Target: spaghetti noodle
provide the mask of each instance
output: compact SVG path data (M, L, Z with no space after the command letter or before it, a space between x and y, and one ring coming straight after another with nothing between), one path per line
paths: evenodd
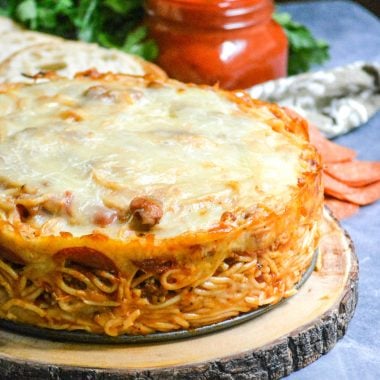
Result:
M115 75L96 75L92 72L79 75L75 80L57 79L39 84L1 87L0 96L9 96L15 103L11 114L4 113L7 127L2 144L0 175L0 318L56 329L79 330L116 336L122 334L146 334L193 328L215 323L281 300L294 294L296 285L309 266L318 243L323 197L319 156L308 143L305 122L291 117L279 107L255 101L241 94L226 93L217 89L183 85L177 82ZM62 117L72 112L83 114L81 119ZM89 97L90 89L96 87L98 95ZM61 104L62 95L72 101ZM137 97L126 96L137 91L141 94ZM103 100L103 94L114 94Z
M158 331L167 331L192 328L215 323L262 306L275 303L294 294L296 285L311 262L315 246L317 223L309 226L307 233L293 239L294 245L285 251L277 250L262 252L240 252L230 253L218 260L216 270L198 285L196 276L186 280L186 269L170 269L161 274L148 273L136 268L129 275L91 268L78 264L71 264L68 260L60 266L55 267L43 277L31 280L26 274L32 271L33 264L22 266L13 264L3 258L0 262L0 288L3 302L0 308L0 317L12 320L21 320L25 322L56 329L78 329L115 336L121 334L146 334ZM174 285L169 280L174 271L182 272L183 278ZM176 280L181 279L177 273Z

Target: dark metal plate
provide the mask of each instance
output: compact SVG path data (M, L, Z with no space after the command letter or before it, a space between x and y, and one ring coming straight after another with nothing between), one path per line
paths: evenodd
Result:
M170 332L155 333L146 335L122 335L115 337L100 334L96 334L80 331L72 331L48 329L25 324L18 323L7 320L0 319L0 327L18 333L38 338L61 342L80 343L115 344L141 344L159 342L165 342L174 340L183 339L215 332L238 325L245 322L262 315L282 304L287 299L284 299L276 304L261 307L253 311L241 314L224 321L209 325L189 330L181 330ZM311 264L296 287L299 290L311 275L314 270L317 261L318 251L315 251Z

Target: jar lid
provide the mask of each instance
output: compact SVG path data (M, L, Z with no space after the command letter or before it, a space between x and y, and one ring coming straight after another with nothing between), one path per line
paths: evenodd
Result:
M148 15L165 19L172 22L185 23L192 27L203 28L213 28L234 29L241 28L258 24L269 19L273 13L274 7L272 0L225 0L221 1L217 0L146 0L146 8Z

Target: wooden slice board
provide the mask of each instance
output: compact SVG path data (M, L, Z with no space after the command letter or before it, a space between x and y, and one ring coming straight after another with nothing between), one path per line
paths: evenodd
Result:
M145 345L100 345L59 343L19 335L0 329L0 376L1 380L12 379L103 379L196 379L267 378L276 379L286 375L311 363L330 350L345 333L348 323L353 315L357 301L358 263L350 238L330 216L326 215L323 225L323 236L320 248L320 270L316 271L296 295L278 307L264 315L241 325L216 333L184 340Z

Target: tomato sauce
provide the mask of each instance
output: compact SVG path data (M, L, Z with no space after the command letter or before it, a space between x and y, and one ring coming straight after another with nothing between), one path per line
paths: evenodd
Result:
M160 53L157 62L171 77L186 82L212 85L218 83L222 88L229 89L247 88L255 84L284 76L287 72L287 40L284 32L280 26L271 19L274 8L272 0L148 0L146 4L147 16L146 22L152 37L157 41Z

